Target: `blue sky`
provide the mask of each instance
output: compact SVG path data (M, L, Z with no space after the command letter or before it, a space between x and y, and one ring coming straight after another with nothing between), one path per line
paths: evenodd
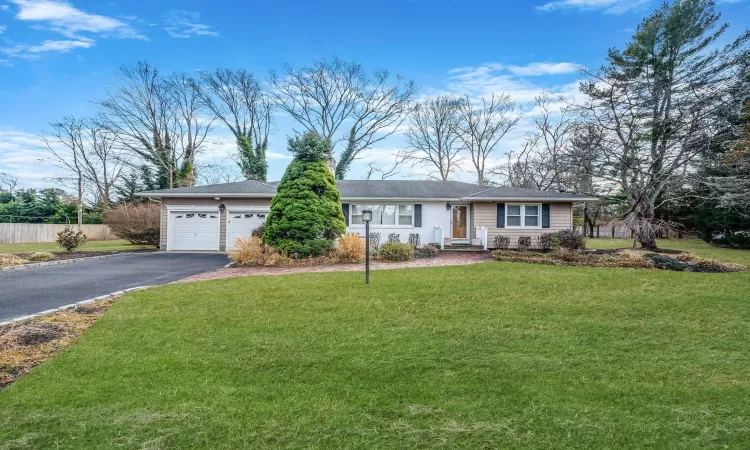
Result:
M145 59L164 72L181 71L190 73L222 67L249 69L260 77L285 62L300 65L324 56L360 61L367 69L384 68L416 81L422 95L441 92L475 95L505 92L524 104L542 89L569 96L576 95L576 83L581 77L574 65L601 66L608 47L623 47L642 18L661 3L655 0L498 0L494 1L388 0L378 2L326 1L262 1L133 0L112 2L85 0L0 0L0 171L18 175L22 185L32 188L53 185L48 179L59 173L39 148L38 134L52 121L67 115L86 116L96 112L91 100L103 97L119 64ZM278 179L287 165L286 140L293 125L284 117L278 118L271 139L270 179ZM716 6L730 26L729 37L734 37L750 24L750 0L723 0ZM387 162L404 141L397 134L364 154L349 177L360 178L368 161ZM205 160L222 160L233 148L225 130L217 126L215 144L201 157ZM496 156L518 148L524 132L523 122L501 147ZM472 180L468 165L456 178Z

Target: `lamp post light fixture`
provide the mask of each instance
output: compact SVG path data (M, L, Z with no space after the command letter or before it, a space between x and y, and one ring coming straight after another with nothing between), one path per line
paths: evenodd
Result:
M372 210L368 209L364 209L362 212L362 219L365 223L366 255L366 284L369 284L370 253L370 240L369 236L370 234L369 229L369 225L372 219Z

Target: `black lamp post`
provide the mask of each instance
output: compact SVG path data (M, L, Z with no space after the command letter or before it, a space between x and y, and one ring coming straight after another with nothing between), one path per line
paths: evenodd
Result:
M372 210L368 209L364 209L362 212L362 219L365 223L366 243L366 284L369 284L369 277L370 257L370 253L369 224L372 219Z

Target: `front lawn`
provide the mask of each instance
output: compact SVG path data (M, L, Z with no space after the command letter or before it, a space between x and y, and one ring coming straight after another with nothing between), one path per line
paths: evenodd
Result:
M361 273L335 273L241 278L165 286L127 295L72 346L0 393L0 445L9 448L272 448L457 448L750 448L750 298L750 273L711 274L615 269L577 268L492 262L478 265L374 272L372 285L365 287Z
M713 246L701 240L695 239L661 239L657 240L657 247L668 249L673 249L691 252L700 257L704 258L724 260L750 266L750 250L742 250ZM633 243L633 239L618 239L598 238L590 239L586 238L586 244L587 248L594 249L613 249L632 248Z
M2 244L0 244L0 254L4 253L8 254L42 252L65 252L56 242L47 242L45 243ZM91 241L87 242L75 251L93 252L94 251L117 251L134 250L148 248L153 248L147 246L133 245L124 240L107 240L103 241Z

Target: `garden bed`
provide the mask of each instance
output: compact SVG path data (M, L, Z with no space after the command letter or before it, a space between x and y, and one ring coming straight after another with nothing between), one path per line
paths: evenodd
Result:
M106 312L111 306L114 300L108 299L40 316L21 322L12 323L0 326L0 391L32 369L68 346Z
M690 253L673 250L657 251L631 250L633 249L581 251L559 249L545 252L540 251L497 250L492 252L491 256L494 260L502 261L569 266L616 268L633 268L712 273L741 272L747 270L747 266L724 261L702 258Z
M92 257L112 255L126 253L140 253L157 251L157 249L152 249L137 248L130 250L100 251L89 251L61 252L52 253L50 252L30 252L7 254L0 255L0 267L4 267L44 262L59 261Z

